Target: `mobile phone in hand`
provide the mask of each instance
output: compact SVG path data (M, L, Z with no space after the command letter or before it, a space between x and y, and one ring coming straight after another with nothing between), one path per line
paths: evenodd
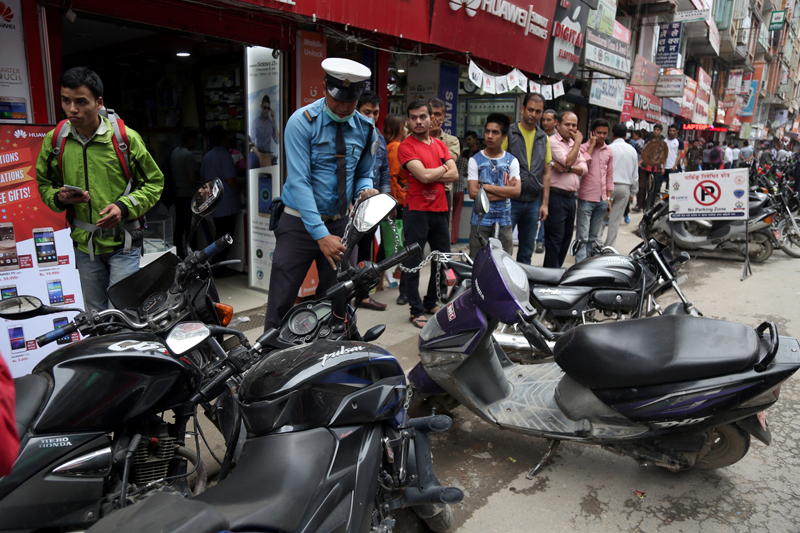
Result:
M69 185L64 185L64 188L71 192L73 196L81 196L85 193L84 192L80 187Z

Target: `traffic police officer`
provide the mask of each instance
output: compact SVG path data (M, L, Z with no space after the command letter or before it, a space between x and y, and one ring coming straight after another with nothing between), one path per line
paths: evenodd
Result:
M378 193L373 187L374 155L378 145L372 120L356 112L357 103L371 74L367 67L348 59L328 58L321 65L326 73L324 80L326 92L324 97L294 112L287 123L284 134L284 147L287 164L287 179L281 196L285 207L275 232L276 245L273 257L265 324L265 330L280 325L280 321L292 306L312 262L316 260L319 278L316 294L321 297L336 281L337 262L341 261L345 248L340 241L347 223L347 210L356 193L365 198Z

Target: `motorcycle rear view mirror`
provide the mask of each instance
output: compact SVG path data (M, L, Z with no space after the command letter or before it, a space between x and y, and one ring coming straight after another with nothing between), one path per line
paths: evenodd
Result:
M489 212L490 208L490 203L488 195L482 186L481 186L478 193L474 203L473 210L476 215L480 218Z
M189 322L176 325L172 330L167 338L166 343L172 353L179 355L187 352L196 347L211 335L210 330L203 324L199 322Z
M44 305L41 300L33 296L23 295L0 300L0 317L15 320L21 320L49 314L62 313L66 311L80 311L82 310L59 307L57 308Z
M360 203L354 215L353 222L353 227L356 232L360 234L366 234L379 224L394 210L397 205L397 201L385 192L368 198Z
M224 191L224 186L221 179L216 178L203 184L195 194L192 200L191 209L193 213L202 217L206 217L215 211L219 206L223 197Z

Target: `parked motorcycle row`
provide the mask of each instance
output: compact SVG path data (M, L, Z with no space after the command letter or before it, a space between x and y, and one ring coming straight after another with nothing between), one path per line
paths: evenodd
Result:
M640 462L673 470L722 468L738 461L748 452L751 435L769 445L771 435L764 411L778 401L780 386L800 368L797 339L779 336L774 322L755 327L701 317L680 289L677 268L689 255L674 256L669 247L648 236L649 227L668 207L663 202L647 213L640 227L645 239L628 257L609 250L567 270L526 268L514 261L493 238L486 242L472 263L451 263L459 278L448 301L419 334L420 362L406 377L396 358L373 343L386 330L384 325L359 333L355 306L379 283L382 273L420 250L413 244L381 262L341 268L337 284L318 300L299 304L289 311L278 328L267 331L251 344L243 333L227 327L232 313L219 303L209 260L233 242L228 235L181 261L167 254L109 290L113 310L78 313L71 323L36 339L41 346L79 330L84 340L60 348L15 382L20 453L12 473L0 480L0 531L178 532L271 531L391 533L397 509L410 508L434 531L445 531L454 523L451 506L463 500L461 489L443 486L435 476L428 434L447 430L453 422L445 413L411 417L422 405L461 404L494 426L550 440L550 450L530 475L543 466L563 439L594 444ZM397 203L383 193L356 204L346 232L345 266L359 238L386 219ZM208 489L200 447L199 409L224 435L226 447L217 484ZM30 295L0 301L0 317L19 320L57 312ZM193 200L194 226L218 206L224 184L218 180L206 185ZM496 331L502 323L523 337L530 353L525 365L511 362ZM656 298L673 290L681 301L662 310ZM488 198L482 190L475 208L480 217L488 210Z

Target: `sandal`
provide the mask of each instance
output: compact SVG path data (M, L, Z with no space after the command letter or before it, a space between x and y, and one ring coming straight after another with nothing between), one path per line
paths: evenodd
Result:
M421 329L422 328L426 325L427 321L427 317L423 315L416 316L416 317L412 315L409 320L414 326Z
M435 314L440 310L440 306L436 306L430 309L424 309L424 312L428 314Z

